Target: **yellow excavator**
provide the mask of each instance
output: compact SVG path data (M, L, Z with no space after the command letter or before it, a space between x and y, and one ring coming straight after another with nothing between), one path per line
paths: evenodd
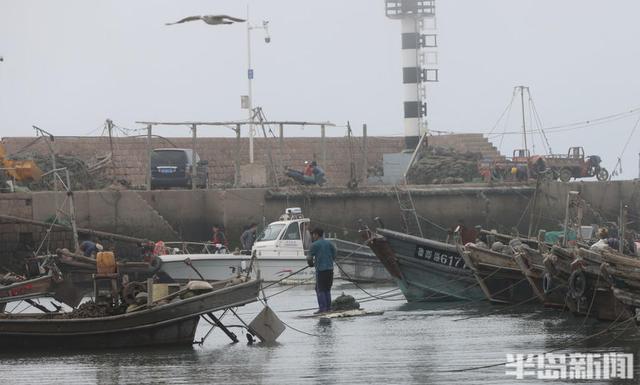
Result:
M42 177L42 172L35 162L32 160L14 160L8 159L4 146L0 142L0 173L3 172L10 178L18 182L26 182L37 181Z

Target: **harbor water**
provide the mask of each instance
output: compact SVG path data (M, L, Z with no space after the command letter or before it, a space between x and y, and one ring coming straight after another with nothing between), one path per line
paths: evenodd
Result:
M594 353L613 352L634 353L637 373L639 332L633 323L614 325L531 304L513 307L491 305L485 302L429 303L408 304L401 296L372 301L363 301L362 307L385 312L381 315L343 319L324 320L299 317L312 313L315 304L315 294L311 286L292 288L269 299L269 304L289 327L274 345L247 344L241 329L231 329L241 337L241 343L234 344L219 330L214 330L202 345L184 348L90 351L12 352L4 350L0 353L0 384L303 384L515 384L542 383L535 376L519 380L508 374L504 363L508 353L532 354L553 351L560 353ZM333 296L344 293L363 298L369 296L351 284L338 282L334 287ZM238 314L248 323L261 308L260 303L239 308ZM365 286L370 294L387 296L394 286L376 287ZM627 380L584 380L583 383L634 383ZM201 338L211 326L201 320L196 338ZM226 324L238 325L240 321L227 315L222 319ZM287 288L280 286L267 289L267 296ZM582 383L566 379L566 383ZM548 383L563 383L562 379ZM483 367L475 370L464 369Z

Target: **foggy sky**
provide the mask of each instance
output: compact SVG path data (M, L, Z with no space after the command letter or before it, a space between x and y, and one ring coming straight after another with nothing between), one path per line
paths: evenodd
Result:
M135 120L225 120L246 119L246 112L240 109L240 95L246 94L246 25L210 26L198 21L169 27L163 24L191 15L224 13L244 18L247 1L233 0L204 1L132 0L0 0L0 54L5 60L0 65L0 136L33 136L32 123L59 135L99 135L106 117L123 127L137 128ZM587 0L438 0L437 7L440 83L429 85L429 123L432 130L460 132L489 132L511 98L514 85L529 85L544 127L591 119L640 107L638 68L640 64L639 25L640 3L630 0L606 2ZM254 104L262 106L269 119L330 121L342 125L349 119L358 134L362 123L367 123L370 135L403 135L400 39L400 22L385 18L383 0L250 0L252 22L270 19L272 42L265 45L261 31L254 31L252 42L254 70ZM588 154L600 154L611 171L640 114L636 113L613 123L548 134L554 152L565 152L570 145L583 145ZM639 128L623 156L623 178L638 177ZM508 122L493 131L520 131L519 105L514 105ZM506 155L523 144L520 135L505 135L501 149ZM157 133L169 136L189 135L188 129L162 128ZM287 136L317 135L312 129L290 128ZM227 135L231 132L210 130L205 136ZM539 136L535 136L536 152L543 152ZM331 131L336 136L345 135L343 126ZM502 138L491 136L497 147Z

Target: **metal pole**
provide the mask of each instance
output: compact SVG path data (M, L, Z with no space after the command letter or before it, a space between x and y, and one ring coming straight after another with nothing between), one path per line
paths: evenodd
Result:
M619 236L618 234L619 242L619 252L622 253L624 252L625 233L626 231L626 210L627 208L621 201L620 206L620 215Z
M565 247L567 246L568 231L569 223L569 211L572 198L572 195L576 195L579 193L575 191L569 191L567 195L564 223L563 242L562 246Z
M363 124L363 139L362 137L363 145L362 144L363 152L363 160L362 181L362 185L366 185L368 174L368 145L367 128L367 124Z
M529 225L527 234L528 238L531 238L533 230L534 223L535 209L536 211L538 192L540 188L542 178L539 175L536 180L536 189L534 190L534 194L532 203L530 211Z
M50 140L51 140L51 143L47 142L49 145L50 153L51 151L52 166L54 170L57 170L57 168L56 153L53 141L50 137L49 139L45 139L45 141ZM53 187L54 187L54 191L58 191L58 182L57 178L54 178L54 182Z
M249 18L249 6L247 3L247 63L248 91L248 105L249 135L249 160L252 165L254 162L254 138L253 115L252 86L253 73L251 65L251 26Z
M523 132L524 148L526 152L528 149L527 141L526 128L525 118L524 97L524 91L525 87L523 86L519 86L521 95L522 118L522 126Z
M147 191L151 190L151 182L152 174L151 167L152 145L152 125L150 124L148 125L147 126L147 162L148 160L147 169Z
M107 119L106 122L107 127L109 136L110 148L111 157L111 161L112 179L114 180L116 179L115 174L114 151L113 140L112 134L113 130L113 123L111 119Z
M234 187L239 187L241 175L240 174L240 159L241 137L241 125L237 124L235 129L236 133L236 140L235 163L235 168Z
M197 125L193 124L191 128L192 132L192 154L191 177L191 185L192 191L196 189L197 170L196 157L196 149L197 129Z
M79 248L79 244L77 228L75 210L74 202L73 193L71 186L70 178L68 169L65 168L66 179L67 189L67 194L69 197L69 202L70 220L72 228L74 245L74 252L78 252Z
M326 155L327 157L326 148L326 134L325 125L321 125L321 143L322 163L322 167L326 169L327 165L326 164Z
M284 127L283 123L280 123L279 126L279 137L280 149L282 152L282 150L284 143Z

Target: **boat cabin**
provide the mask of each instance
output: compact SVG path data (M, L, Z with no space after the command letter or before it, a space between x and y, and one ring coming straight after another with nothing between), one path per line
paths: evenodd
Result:
M268 225L257 238L253 246L253 250L258 258L262 257L290 259L291 258L305 258L305 252L311 246L310 219L303 216L301 208L295 207L293 208L287 208L279 221L273 222Z

